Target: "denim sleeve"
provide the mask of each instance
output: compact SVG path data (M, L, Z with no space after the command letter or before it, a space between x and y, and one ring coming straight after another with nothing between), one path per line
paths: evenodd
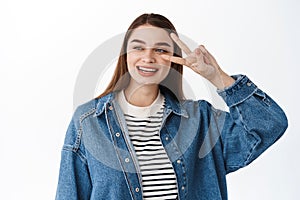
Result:
M228 173L232 172L251 163L255 159L282 136L288 125L286 116L282 109L265 93L261 90L246 76L242 75L233 76L236 80L234 84L222 91L218 91L219 95L224 99L229 108L230 113L224 114L223 128L221 134L223 146L223 152L227 174Z
M80 129L76 128L75 123L73 118L70 124L66 134L64 143L61 155L61 159L59 177L57 189L56 194L56 200L86 200L90 198L92 186L89 174L87 163L82 145L80 143Z

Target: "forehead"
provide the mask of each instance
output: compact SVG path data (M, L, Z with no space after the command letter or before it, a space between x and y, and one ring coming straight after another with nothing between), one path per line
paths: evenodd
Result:
M172 44L173 44L172 40L169 35L169 33L165 30L161 28L145 25L147 26L139 26L138 28L134 29L130 37L129 38L128 42L132 41L132 40L136 39L144 41L147 45L154 45L155 43L162 42L166 42L173 46Z

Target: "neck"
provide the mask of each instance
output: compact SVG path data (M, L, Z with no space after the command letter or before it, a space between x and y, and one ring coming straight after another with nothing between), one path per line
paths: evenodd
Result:
M131 81L128 86L124 91L124 92L126 99L130 104L141 107L145 107L151 105L157 97L159 89L159 88L157 84L148 84L146 85L136 84Z

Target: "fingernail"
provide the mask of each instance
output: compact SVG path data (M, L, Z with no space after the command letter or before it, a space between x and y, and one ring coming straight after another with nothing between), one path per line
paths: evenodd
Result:
M170 37L174 39L175 38L177 38L177 35L174 33L170 33Z

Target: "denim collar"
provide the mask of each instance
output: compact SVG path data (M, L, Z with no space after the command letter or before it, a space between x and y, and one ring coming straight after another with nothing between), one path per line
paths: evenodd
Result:
M165 105L166 109L171 111L176 114L183 117L188 118L188 114L186 110L182 107L182 102L181 102L175 97L174 93L172 93L169 89L165 87L160 85L160 90L163 95L164 95L165 99Z
M181 102L176 99L175 96L170 90L163 86L160 86L160 90L163 95L164 95L165 99L165 105L166 109L180 116L182 116L186 118L188 118L188 116L187 112L182 106ZM111 105L114 100L115 102L115 98L117 91L110 93L100 98L95 99L96 101L96 111L94 115L94 116L98 116L102 114L104 111L106 106L109 104Z
M98 116L102 114L104 111L104 109L108 103L112 101L114 99L115 95L116 92L111 92L113 93L110 93L100 98L96 98L95 101L96 99L96 111L94 115L94 116Z

